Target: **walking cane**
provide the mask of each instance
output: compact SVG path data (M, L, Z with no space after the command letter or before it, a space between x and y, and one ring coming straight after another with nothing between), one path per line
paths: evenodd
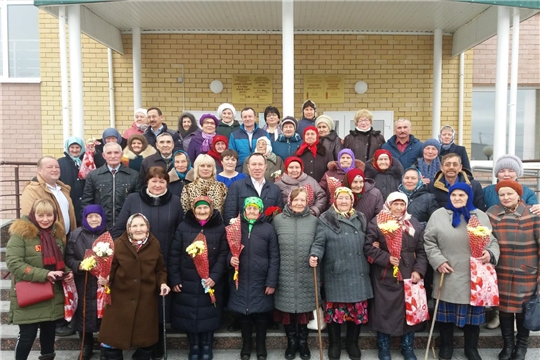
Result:
M164 360L167 360L167 348L166 325L166 315L165 311L166 305L165 296L162 296L162 303L163 323L163 340L164 356Z
M445 273L442 273L441 276L439 285L438 294L436 302L431 325L430 332L428 338L425 356L424 360L428 360L429 349L434 328L436 316L440 299L443 282Z
M85 274L85 279L83 297L84 295L83 302L83 315L82 330L81 347L80 351L79 360L82 360L83 353L85 340L86 328L86 290L88 279L88 271L86 271Z
M318 338L320 354L320 360L324 360L323 353L322 338L320 321L321 321L319 314L319 306L318 291L318 287L317 272L316 274L317 268L315 267L313 268L314 282L315 295L316 305L316 318L317 322Z

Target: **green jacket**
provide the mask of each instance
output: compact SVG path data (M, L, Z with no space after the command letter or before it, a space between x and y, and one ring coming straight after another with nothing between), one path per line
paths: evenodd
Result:
M45 321L54 321L64 317L64 296L61 282L54 283L54 290L55 298L22 308L18 306L16 295L14 288L16 282L23 280L34 282L46 282L49 270L44 268L42 259L41 244L38 228L34 224L30 222L27 216L24 216L20 219L15 221L10 227L9 231L11 236L8 242L6 250L6 260L7 266L12 275L12 283L10 293L10 308L8 322L16 325L37 323ZM53 226L53 233L62 252L64 254L65 245L61 239L65 237L65 231L60 223L56 222Z

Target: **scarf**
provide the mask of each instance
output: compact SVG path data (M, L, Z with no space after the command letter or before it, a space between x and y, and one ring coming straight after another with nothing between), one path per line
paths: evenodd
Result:
M36 219L35 212L33 208L29 213L28 217L31 223L35 225L38 229L39 233L42 250L42 259L44 267L50 266L54 266L55 271L63 271L65 268L64 257L59 246L57 244L52 232L55 223L57 219L56 211L54 211L54 220L53 225L46 229L41 228Z
M461 217L462 215L468 224L471 216L470 211L477 209L473 204L473 193L472 188L469 184L465 183L458 182L451 186L448 190L448 202L445 208L453 212L452 219L452 225L454 228L459 226L461 222ZM452 203L450 197L451 193L455 190L461 190L467 193L468 197L466 205L460 208L455 208Z
M350 209L346 211L342 211L337 208L335 204L339 195L339 194L344 193L348 194L353 202L354 204L354 196L352 192L349 188L345 187L339 187L335 190L334 197L334 201L332 205L332 206L337 214L342 216L348 219L355 213L355 210L352 204Z
M279 137L282 133L282 130L280 125L278 123L276 130L276 132L272 133L268 132L268 125L266 124L261 128L266 131L267 131L268 134L272 136L274 141L277 141Z
M355 168L355 158L354 154L352 150L347 148L343 148L338 154L337 159L337 165L342 171L346 173L351 170ZM341 156L344 154L348 154L352 159L351 165L349 167L345 168L342 167L340 163Z
M82 221L82 226L88 231L93 234L97 234L102 232L105 228L106 224L106 215L104 209L99 205L91 204L86 206L83 210ZM98 213L101 217L101 224L93 228L89 225L86 219L88 215L93 213Z
M64 150L67 155L72 159L77 167L78 168L80 167L82 162L81 158L85 151L85 147L84 142L83 140L77 137L69 137L65 142L64 146ZM71 155L69 151L69 147L74 144L78 144L81 148L81 152L79 156L75 157Z
M344 178L344 186L352 190L351 185L356 177L359 176L364 180L364 185L360 193L355 193L353 192L354 201L354 205L356 205L362 197L364 193L365 189L365 180L366 180L364 172L360 169L354 168L347 172Z
M217 152L216 148L216 144L221 141L225 143L226 147L227 150L228 148L228 140L225 136L218 134L217 134L213 137L211 149L207 152L207 155L210 155L221 167L222 165L221 154Z
M442 127L440 131L441 132L446 129L450 129L452 132L452 138L449 144L445 145L442 141L440 133L438 136L438 139L441 144L442 149L447 150L454 144L455 136L455 131L450 125L446 125Z
M387 150L383 149L379 149L375 151L373 158L371 162L372 166L376 169L377 172L382 173L386 172L390 168L392 164L392 157L391 153ZM380 156L382 155L385 154L389 157L390 163L390 165L388 169L384 170L380 169L378 166L377 161Z
M319 143L319 135L318 130L316 127L312 126L307 126L304 131L303 137L305 140L305 135L308 130L310 130L315 131L317 135L316 140L312 144L308 144L308 143L304 141L300 146L297 152L297 155L300 156L304 153L306 149L310 151L315 159L317 155L317 146Z
M184 180L187 174L192 168L191 160L190 159L187 153L183 150L178 150L174 152L172 158L174 159L177 154L184 154L186 158L188 165L186 170L185 173L178 172L174 166L174 168L176 173L181 180Z
M412 217L407 211L408 201L408 197L403 193L395 191L389 194L383 206L382 212L383 211L391 215L398 223L410 236L414 236L415 232L414 227L410 221ZM391 204L397 200L401 200L404 201L406 206L404 211L401 215L397 216L392 213L390 209Z
M210 144L211 144L213 139L216 134L215 132L212 134L207 134L203 132L201 132L201 133L203 140L202 144L201 145L201 150L203 153L207 153L210 149Z
M428 178L429 178L432 183L434 180L435 175L440 169L441 165L439 157L436 157L436 158L432 160L431 164L427 164L427 162L423 159L425 158L419 158L417 167L423 177Z
M135 213L128 218L126 226L128 238L130 242L135 248L137 252L138 252L143 245L148 241L150 233L150 225L148 219L141 213ZM131 224L133 220L133 219L138 216L142 217L147 226L147 232L145 238L142 240L138 240L134 239L132 233L130 232Z
M207 196L199 196L195 198L194 198L191 203L191 211L192 211L195 218L199 223L202 226L209 222L214 210L212 203L212 200ZM200 220L196 218L195 213L195 209L201 205L206 205L210 207L210 211L209 216L206 220Z
M401 184L398 186L398 190L406 195L407 195L408 198L419 189L421 188L423 184L421 172L415 167L414 166L406 169L403 174ZM416 171L418 174L418 182L413 190L409 191L404 187L403 183L403 179L406 173L411 170Z
M254 196L253 196L246 198L244 201L244 208L243 206L244 211L243 215L244 219L248 222L248 231L250 234L255 223L260 217L264 209L264 205L261 198ZM251 220L246 217L245 212L245 210L249 205L253 205L259 208L259 216L255 219Z

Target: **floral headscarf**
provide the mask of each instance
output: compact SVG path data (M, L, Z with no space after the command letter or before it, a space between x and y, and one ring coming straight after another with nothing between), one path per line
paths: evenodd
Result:
M174 168L176 173L179 177L179 178L183 180L187 174L192 168L191 160L190 159L187 153L183 150L178 150L173 153L173 162L174 160L176 155L180 154L184 154L187 160L187 164L188 164L186 171L183 173L178 172L174 166Z
M205 220L201 220L197 219L197 220L200 224L204 226L208 221L212 215L214 210L213 206L212 201L208 196L199 196L195 198L194 198L192 202L191 211L192 209L193 214L195 214L195 210L198 206L202 205L206 205L210 207L210 212L209 217Z
M398 190L403 193L408 197L418 190L424 184L422 180L422 176L421 172L417 168L413 166L406 169L403 174L401 183L398 187ZM417 183L415 188L411 191L407 190L403 184L403 181L405 174L410 171L414 171L417 172L418 176L418 183Z
M455 136L455 131L450 125L446 125L442 127L438 136L438 139L441 144L442 149L447 150L454 144ZM441 134L443 130L451 130L452 132L452 138L449 144L445 145L442 141Z
M405 227L405 231L409 233L409 235L414 236L415 230L410 220L412 217L407 211L408 201L408 197L403 193L396 191L389 194L384 204L382 211L386 212L393 216L398 223L403 227ZM399 216L392 214L391 209L391 204L398 200L405 201L405 209L401 215Z
M135 247L137 251L148 241L150 233L150 225L148 219L141 213L135 213L128 218L126 225L126 229L128 237L128 238L133 246ZM145 238L142 240L136 240L134 239L130 229L133 221L136 217L141 217L146 224L147 226L147 232Z
M249 197L244 200L243 213L244 219L248 222L249 226L248 229L250 233L251 231L253 226L258 219L261 215L264 209L264 205L262 199L258 197L252 196L253 197ZM259 217L256 219L252 220L248 219L245 215L245 210L249 205L253 205L259 208Z
M350 189L346 187L339 187L335 190L334 197L334 201L333 205L332 205L337 214L344 216L346 218L348 218L355 213L355 210L353 206L354 204L354 195ZM342 211L337 208L336 203L338 197L341 193L345 193L349 195L351 199L351 208L347 211Z

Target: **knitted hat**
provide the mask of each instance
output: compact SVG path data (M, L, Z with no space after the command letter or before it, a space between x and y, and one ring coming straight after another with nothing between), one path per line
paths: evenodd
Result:
M519 182L511 180L501 180L503 181L499 181L496 185L496 192L498 193L501 188L506 187L512 188L521 198L523 194L523 188L521 184Z
M232 111L234 120L236 111L233 105L229 103L223 103L218 107L217 111L217 115L221 120L222 112L227 109L228 109Z
M201 126L203 125L204 121L204 120L209 119L213 120L215 124L216 128L218 126L219 122L219 121L214 115L210 114L203 114L201 117L199 122Z
M103 142L105 142L105 139L108 137L116 137L117 139L117 143L120 144L122 143L122 137L118 131L114 128L108 128L103 132L102 137Z
M518 157L514 155L507 154L500 157L497 161L494 168L494 174L497 175L501 170L506 169L510 169L516 172L518 178L523 176L523 166L522 162Z
M298 126L298 122L295 118L291 116L286 116L281 122L281 128L283 128L285 124L290 123L294 125L295 130L296 130Z
M304 171L304 165L302 159L298 157L294 156L290 156L285 160L284 167L285 173L289 174L288 173L288 168L291 162L297 162L300 164L301 170L303 173Z
M138 114L136 113L140 113L143 114L146 118L147 116L147 110L143 108L138 108L140 109L135 110L134 115Z
M423 149L424 149L428 146L434 146L438 151L439 153L441 150L441 144L437 139L431 138L433 139L429 139L425 141L424 141L423 145Z
M330 117L326 115L321 115L319 116L318 116L315 122L315 125L318 126L318 124L322 122L326 124L330 130L330 131L335 130L335 125L334 120Z
M315 112L317 111L317 107L315 103L311 100L307 99L302 105L302 112L308 106L313 108Z

